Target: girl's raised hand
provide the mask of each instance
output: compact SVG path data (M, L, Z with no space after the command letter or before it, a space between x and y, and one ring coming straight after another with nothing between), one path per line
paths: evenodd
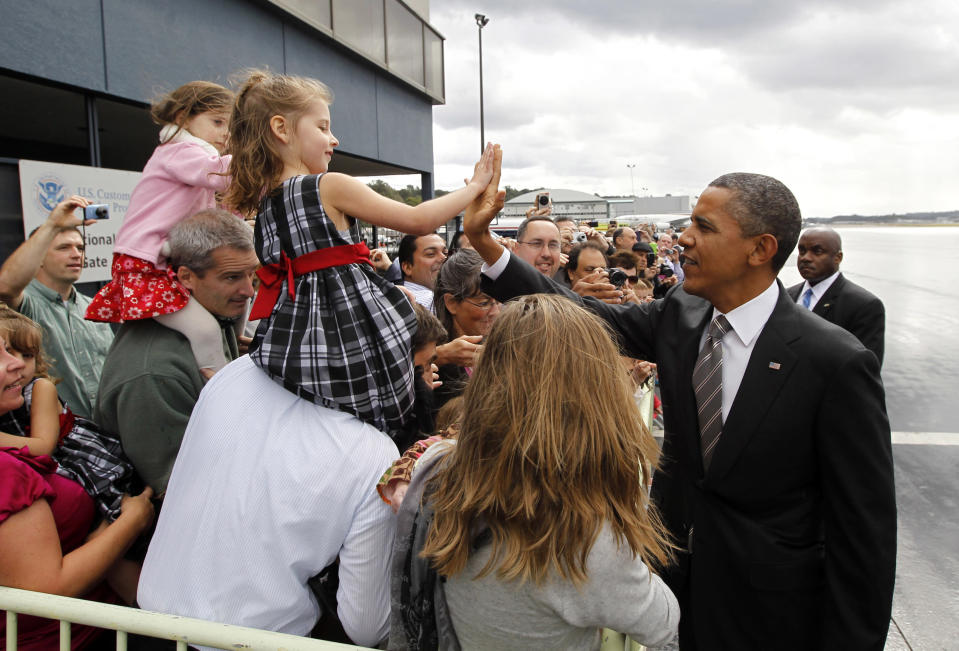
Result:
M488 142L480 159L474 166L474 173L468 184L473 185L481 192L488 186L493 174L494 145Z

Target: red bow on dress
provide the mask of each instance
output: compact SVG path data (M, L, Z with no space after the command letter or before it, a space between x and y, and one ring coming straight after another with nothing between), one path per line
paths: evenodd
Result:
M269 317L279 297L283 281L287 280L288 292L291 299L295 298L293 283L294 278L316 270L356 263L372 264L369 259L370 252L365 243L350 245L342 245L322 249L290 259L281 251L279 263L265 265L256 271L261 283L250 314L249 319L254 320Z

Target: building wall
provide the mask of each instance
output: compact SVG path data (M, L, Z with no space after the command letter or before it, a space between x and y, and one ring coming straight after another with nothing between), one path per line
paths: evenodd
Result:
M332 44L317 31L304 26L278 9L248 0L165 0L161 3L143 0L35 0L4 3L4 20L0 21L0 63L11 71L146 104L160 92L197 78L227 83L233 73L252 66L316 77L331 86L337 99L331 115L342 151L423 172L432 172L432 102L389 75Z
M89 164L84 118L72 114L70 124L55 125L65 114L59 101L47 124L62 127L65 137L32 138L24 133L40 133L43 122L18 133L16 123L28 119L36 122L46 95L67 97L82 109L85 97L97 97L101 137L121 123L110 121L104 104L133 112L124 123L137 147L134 162L119 166L125 169L141 169L156 137L156 127L149 123L144 107L159 94L192 80L205 79L228 84L235 73L249 67L267 67L277 72L316 77L332 88L335 98L331 113L333 130L341 144L339 150L354 157L350 172L363 175L366 160L370 175L383 173L384 165L420 174L431 183L433 167L432 108L434 100L274 5L261 0L34 0L4 2L0 31L0 81L5 89L28 85L39 90L29 106L18 106L16 94L6 96L1 111L5 124L0 124L0 189L16 186L16 157ZM0 194L0 256L5 256L21 225L10 223L20 214L19 192ZM412 3L413 10L428 17L428 0ZM65 146L66 134L72 134L69 151Z

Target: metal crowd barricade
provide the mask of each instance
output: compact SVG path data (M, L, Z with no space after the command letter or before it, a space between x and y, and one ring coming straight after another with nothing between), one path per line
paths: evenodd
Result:
M365 648L268 631L140 610L133 608L4 587L0 587L0 610L6 610L6 650L13 651L17 648L17 614L32 615L60 621L60 651L69 651L71 647L71 623L82 624L116 631L116 650L126 651L128 633L168 640L177 641L177 651L186 651L188 645L255 651L281 650L300 651L340 651Z

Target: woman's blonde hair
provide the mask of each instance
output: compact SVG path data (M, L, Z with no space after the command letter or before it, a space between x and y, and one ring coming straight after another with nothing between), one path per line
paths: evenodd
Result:
M573 583L585 582L587 557L602 527L609 526L617 539L645 561L661 566L669 562L671 548L660 520L639 477L655 467L659 448L642 422L609 330L600 319L561 296L531 295L507 304L494 324L464 395L463 422L456 448L426 489L436 511L422 555L445 577L464 570L470 552L471 534L477 523L485 522L493 534L490 559L477 576L495 571L500 579L543 582L552 570Z
M278 184L284 166L271 130L270 119L279 114L294 124L308 109L318 99L332 105L333 95L327 86L315 79L271 73L264 70L251 70L238 90L230 124L230 149L232 156L229 172L232 178L223 202L245 215L252 216L257 212L262 196Z
M42 347L43 337L43 330L37 323L1 302L0 304L0 334L4 339L8 348L11 348L21 353L29 353L34 355L36 364L35 377L49 378L49 362L44 356Z
M153 121L159 125L176 124L180 128L167 138L170 139L183 128L183 124L187 118L209 111L226 112L231 110L234 100L234 95L232 91L216 83L205 81L194 81L183 85L173 91L163 95L153 102L150 113Z

